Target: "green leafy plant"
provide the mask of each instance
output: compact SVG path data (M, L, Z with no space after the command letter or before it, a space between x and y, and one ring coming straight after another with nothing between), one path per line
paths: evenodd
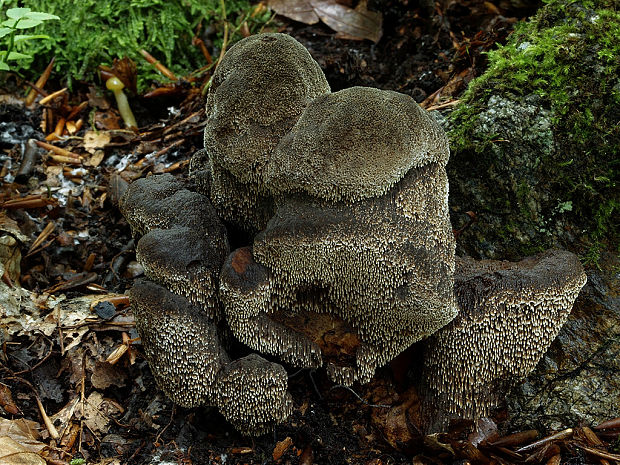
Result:
M271 17L271 12L267 9L257 11L249 0L225 0L225 9L221 0L80 0L28 0L29 8L56 14L63 18L62 22L48 22L37 27L35 32L51 36L51 40L33 43L36 59L31 68L33 73L42 71L49 61L51 53L56 56L55 71L70 86L77 80L91 80L99 65L111 65L115 58L130 57L138 66L138 89L140 93L148 88L152 81L164 81L164 77L142 58L140 49L147 51L178 76L183 76L206 65L205 58L198 47L192 45L192 38L197 35L207 42L215 58L223 47L225 30L228 29L227 42L228 46L243 37L241 26L245 23L248 33L258 32ZM5 0L5 5L18 6L20 0ZM20 45L16 51L24 52Z
M49 39L49 36L42 34L18 34L19 31L34 28L49 20L60 19L57 15L33 11L29 8L11 8L6 11L7 19L0 23L0 40L2 41L0 47L0 71L7 71L12 70L8 62L13 61L28 60L32 61L32 55L14 50L16 44L30 40L37 39ZM0 7L2 7L4 1L0 1Z

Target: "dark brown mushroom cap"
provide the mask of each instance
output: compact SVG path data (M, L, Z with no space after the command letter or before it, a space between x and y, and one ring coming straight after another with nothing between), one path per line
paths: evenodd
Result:
M150 279L165 286L172 291L187 298L191 303L200 304L207 315L211 318L219 318L218 292L220 267L226 257L228 246L223 236L210 237L201 229L191 229L184 227L176 227L168 230L158 229L152 230L140 238L136 247L136 256L138 261L144 268L146 276Z
M215 324L206 318L202 310L192 305L183 297L173 294L163 287L146 280L136 281L130 292L130 300L135 317L137 330L141 338L147 360L159 387L176 403L182 406L189 407L205 404L215 405L217 399L215 389L216 377L221 367L230 361L221 346Z
M330 94L317 97L306 109L290 132L280 141L268 165L266 185L274 194L302 192L325 199L355 201L384 194L410 170L432 163L446 164L449 154L447 138L440 126L410 97L400 93L364 87L353 87Z
M185 189L185 184L177 180L170 174L162 174L136 180L129 186L119 202L119 207L122 213L129 223L134 233L140 235L144 234L152 229L166 229L178 226L185 226L196 230L201 229L219 236L225 236L226 232L209 200L205 196Z
M288 417L292 410L292 400L287 391L287 374L282 366L268 361L255 354L250 355L234 361L223 367L217 377L216 389L218 394L217 404L220 411L229 422L243 434L252 435L259 435L269 432L275 424L280 423Z
M136 248L138 261L142 264L148 278L167 287L174 292L187 298L193 303L201 304L206 314L213 318L217 316L219 309L217 298L218 282L221 266L229 252L229 247L225 229L218 217L208 198L200 194L186 190L183 183L168 174L139 179L130 185L120 202L121 210L132 227L134 234L144 234L138 241Z
M502 396L515 381L525 376L533 369L556 336L570 313L573 303L587 279L578 258L568 251L552 250L516 263L486 260L458 259L455 277L455 289L460 309L459 315L449 324L430 337L426 345L423 377L428 396L435 412L430 421L431 429L442 429L451 417L477 418L488 415L491 409L497 406Z
M206 106L205 146L215 165L229 172L241 183L261 183L264 166L269 161L270 153L283 135L288 132L309 102L318 96L329 92L330 88L319 66L301 44L288 35L275 33L252 35L242 40L229 49L214 75Z

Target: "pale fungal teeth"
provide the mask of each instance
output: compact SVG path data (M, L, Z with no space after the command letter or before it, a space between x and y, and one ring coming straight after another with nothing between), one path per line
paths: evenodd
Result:
M502 261L463 259L456 259L455 287L460 313L452 322L430 337L426 345L422 380L427 416L426 421L428 430L439 431L446 427L451 418L478 418L488 416L511 386L532 371L558 333L568 316L576 298L586 281L586 276L577 256L567 251L553 250L515 263Z

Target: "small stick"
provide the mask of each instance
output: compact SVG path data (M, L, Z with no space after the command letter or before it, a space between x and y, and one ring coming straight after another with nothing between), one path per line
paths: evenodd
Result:
M38 208L55 203L55 199L50 199L39 196L29 196L24 198L11 200L6 201L0 204L0 208L13 209L19 209Z
M158 71L171 80L176 81L179 80L174 73L163 65L157 60L148 52L146 50L142 49L140 52L148 62L154 66Z
M63 94L67 91L67 88L63 88L59 90L48 95L40 100L39 103L40 105L44 105L46 104L53 99Z
M597 456L604 459L612 460L620 462L620 455L616 454L612 454L579 444L575 444L576 446L589 453Z
M88 101L83 101L78 105L73 108L69 114L66 119L68 120L72 120L73 119L88 105Z
M589 427L585 426L581 428L583 432L590 445L599 446L603 446L604 444L603 443L598 437Z
M59 155L50 155L50 158L55 161L59 163L78 165L79 165L83 164L81 160L70 157Z
M36 163L38 159L38 150L34 139L29 139L26 144L24 152L20 166L16 174L16 178L15 178L17 182L26 181L32 172Z
M573 434L573 429L569 428L559 432L528 445L520 448L515 452L519 453L524 452L536 448L554 440L567 438Z
M511 446L518 446L536 439L538 436L538 430L528 430L526 431L520 432L508 435L499 439L496 441L489 444L491 446L497 447L504 446L502 447Z
M27 385L32 391L35 397L41 415L50 435L54 440L59 440L60 436L53 423L46 413L37 391L31 383L23 378L13 376L6 379L13 379L17 381L21 382Z
M59 138L61 137L65 127L66 121L66 119L61 117L58 121L54 131L54 134Z
M74 153L67 150L41 141L35 140L35 142L38 146L55 153L58 155L79 160L82 158L79 154Z
M192 44L199 47L208 64L212 64L213 63L213 59L206 47L203 40L195 36L192 40Z
M88 272L91 271L93 265L96 258L96 254L95 253L91 253L88 257L85 263L84 267L84 271Z
M25 100L25 105L27 106L31 105L34 101L38 92L44 87L51 74L54 62L55 62L55 57L53 57L48 65L31 90Z
M53 231L55 229L55 225L53 221L50 221L35 240L32 244L27 253L28 255L35 249L42 244Z
M614 419L603 422L598 425L593 428L597 430L604 429L616 429L620 428L620 417Z

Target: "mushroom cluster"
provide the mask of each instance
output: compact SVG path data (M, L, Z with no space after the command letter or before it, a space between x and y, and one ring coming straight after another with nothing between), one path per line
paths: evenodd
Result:
M332 93L320 68L301 44L284 34L261 34L241 40L228 51L214 75L206 106L205 148L192 157L189 174L196 193L170 175L152 176L132 183L119 204L138 241L136 253L147 277L134 285L130 298L147 358L159 386L180 406L213 405L241 432L258 436L289 416L292 408L285 368L254 354L232 361L224 346L230 334L253 350L274 357L293 367L325 367L332 381L346 385L369 382L375 371L415 342L425 340L425 360L421 380L428 429L442 428L451 416L478 417L487 415L507 386L531 371L563 324L586 277L577 258L568 252L553 251L516 263L461 259L455 256L455 242L448 214L448 182L445 169L449 156L447 137L432 117L405 94L357 86ZM242 231L249 245L230 251L227 230Z

